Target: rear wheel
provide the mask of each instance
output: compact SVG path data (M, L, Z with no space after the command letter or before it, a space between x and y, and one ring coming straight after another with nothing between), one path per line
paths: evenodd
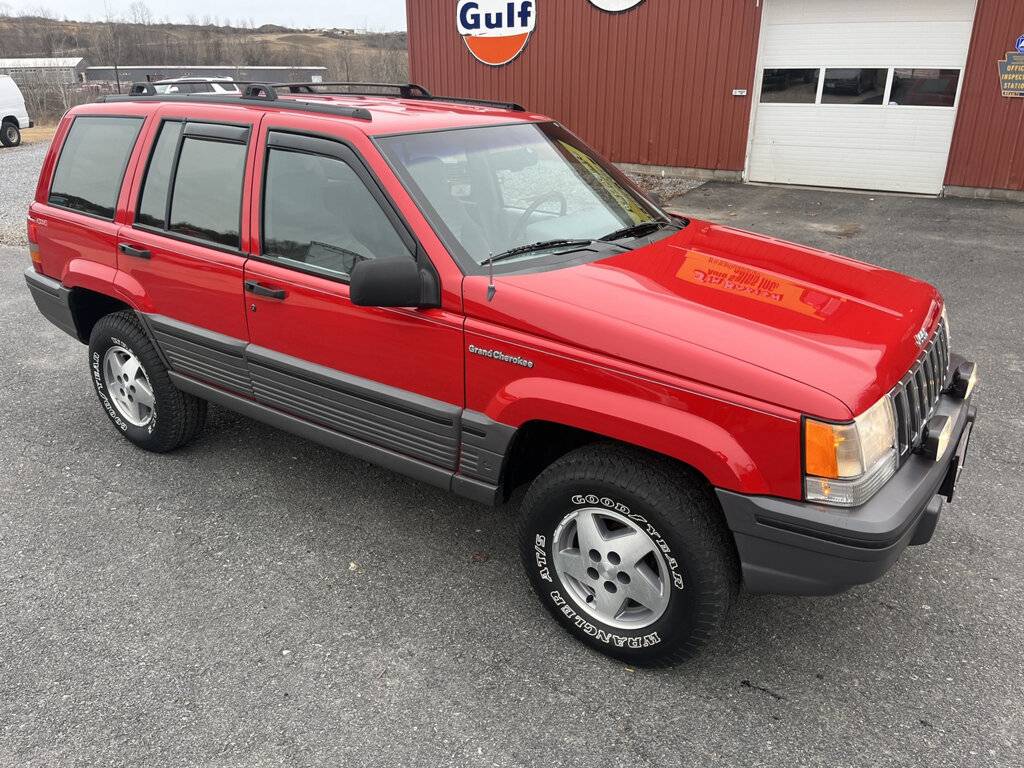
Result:
M575 450L555 462L536 479L524 498L520 528L521 555L532 583L544 605L572 635L603 653L640 665L663 665L693 657L721 626L739 589L739 570L734 546L712 493L703 479L664 459L625 446L595 445Z
M20 145L21 141L21 135L19 125L12 121L5 121L0 128L0 143L7 147L12 147Z
M156 452L166 452L186 444L198 435L205 420L206 402L177 389L170 380L165 365L133 312L123 311L106 316L96 323L90 337L89 349L92 378L100 402L109 419L127 439L144 449Z

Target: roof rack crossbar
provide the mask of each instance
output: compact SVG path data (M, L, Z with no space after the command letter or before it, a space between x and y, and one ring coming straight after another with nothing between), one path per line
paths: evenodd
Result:
M276 85L263 83L250 83L245 86L242 96L243 99L256 99L268 101L277 101Z

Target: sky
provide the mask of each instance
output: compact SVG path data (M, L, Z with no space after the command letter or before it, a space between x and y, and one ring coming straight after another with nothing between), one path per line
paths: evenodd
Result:
M162 1L149 0L146 4L155 20L162 20L167 15L171 21L184 22L191 15L201 19L206 16L235 21L241 18L252 20L256 26L268 23L292 27L335 27L368 29L374 31L393 31L406 29L405 0L305 0L295 3L283 3L279 0L181 0ZM6 10L11 14L29 13L40 8L44 9L52 16L77 20L100 20L106 16L108 9L114 16L127 16L131 0L0 0L0 11Z

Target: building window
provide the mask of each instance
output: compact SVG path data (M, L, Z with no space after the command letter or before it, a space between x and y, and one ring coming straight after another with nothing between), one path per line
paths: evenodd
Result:
M884 98L888 69L884 68L826 68L822 93L821 104L841 104L882 105Z
M820 70L816 68L810 69L793 69L765 69L763 75L760 102L767 103L813 104L816 100Z
M960 75L960 69L896 68L894 72L893 84L889 104L895 106L918 106L951 107L955 105Z

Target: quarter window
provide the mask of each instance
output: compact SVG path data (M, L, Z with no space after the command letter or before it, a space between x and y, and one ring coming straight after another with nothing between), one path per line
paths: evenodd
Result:
M55 172L48 200L53 205L113 220L117 199L128 162L143 122L140 118L83 116L75 119L64 142Z
M161 228L165 227L166 206L172 168L175 155L182 129L182 123L177 121L163 123L151 157L143 187L137 219L137 223Z
M816 100L820 72L818 68L795 69L765 69L763 73L761 95L760 99L761 103L781 103L814 104Z
M894 72L893 84L889 104L895 106L920 106L951 107L955 105L960 75L959 69L897 68Z
M272 148L268 155L265 184L263 253L266 257L332 277L347 278L356 263L367 259L412 254L372 194L349 164L339 159L289 150Z
M246 145L186 135L182 143L174 180L170 214L169 230L176 233L205 240L236 249L240 247L240 226L242 187L246 158Z

